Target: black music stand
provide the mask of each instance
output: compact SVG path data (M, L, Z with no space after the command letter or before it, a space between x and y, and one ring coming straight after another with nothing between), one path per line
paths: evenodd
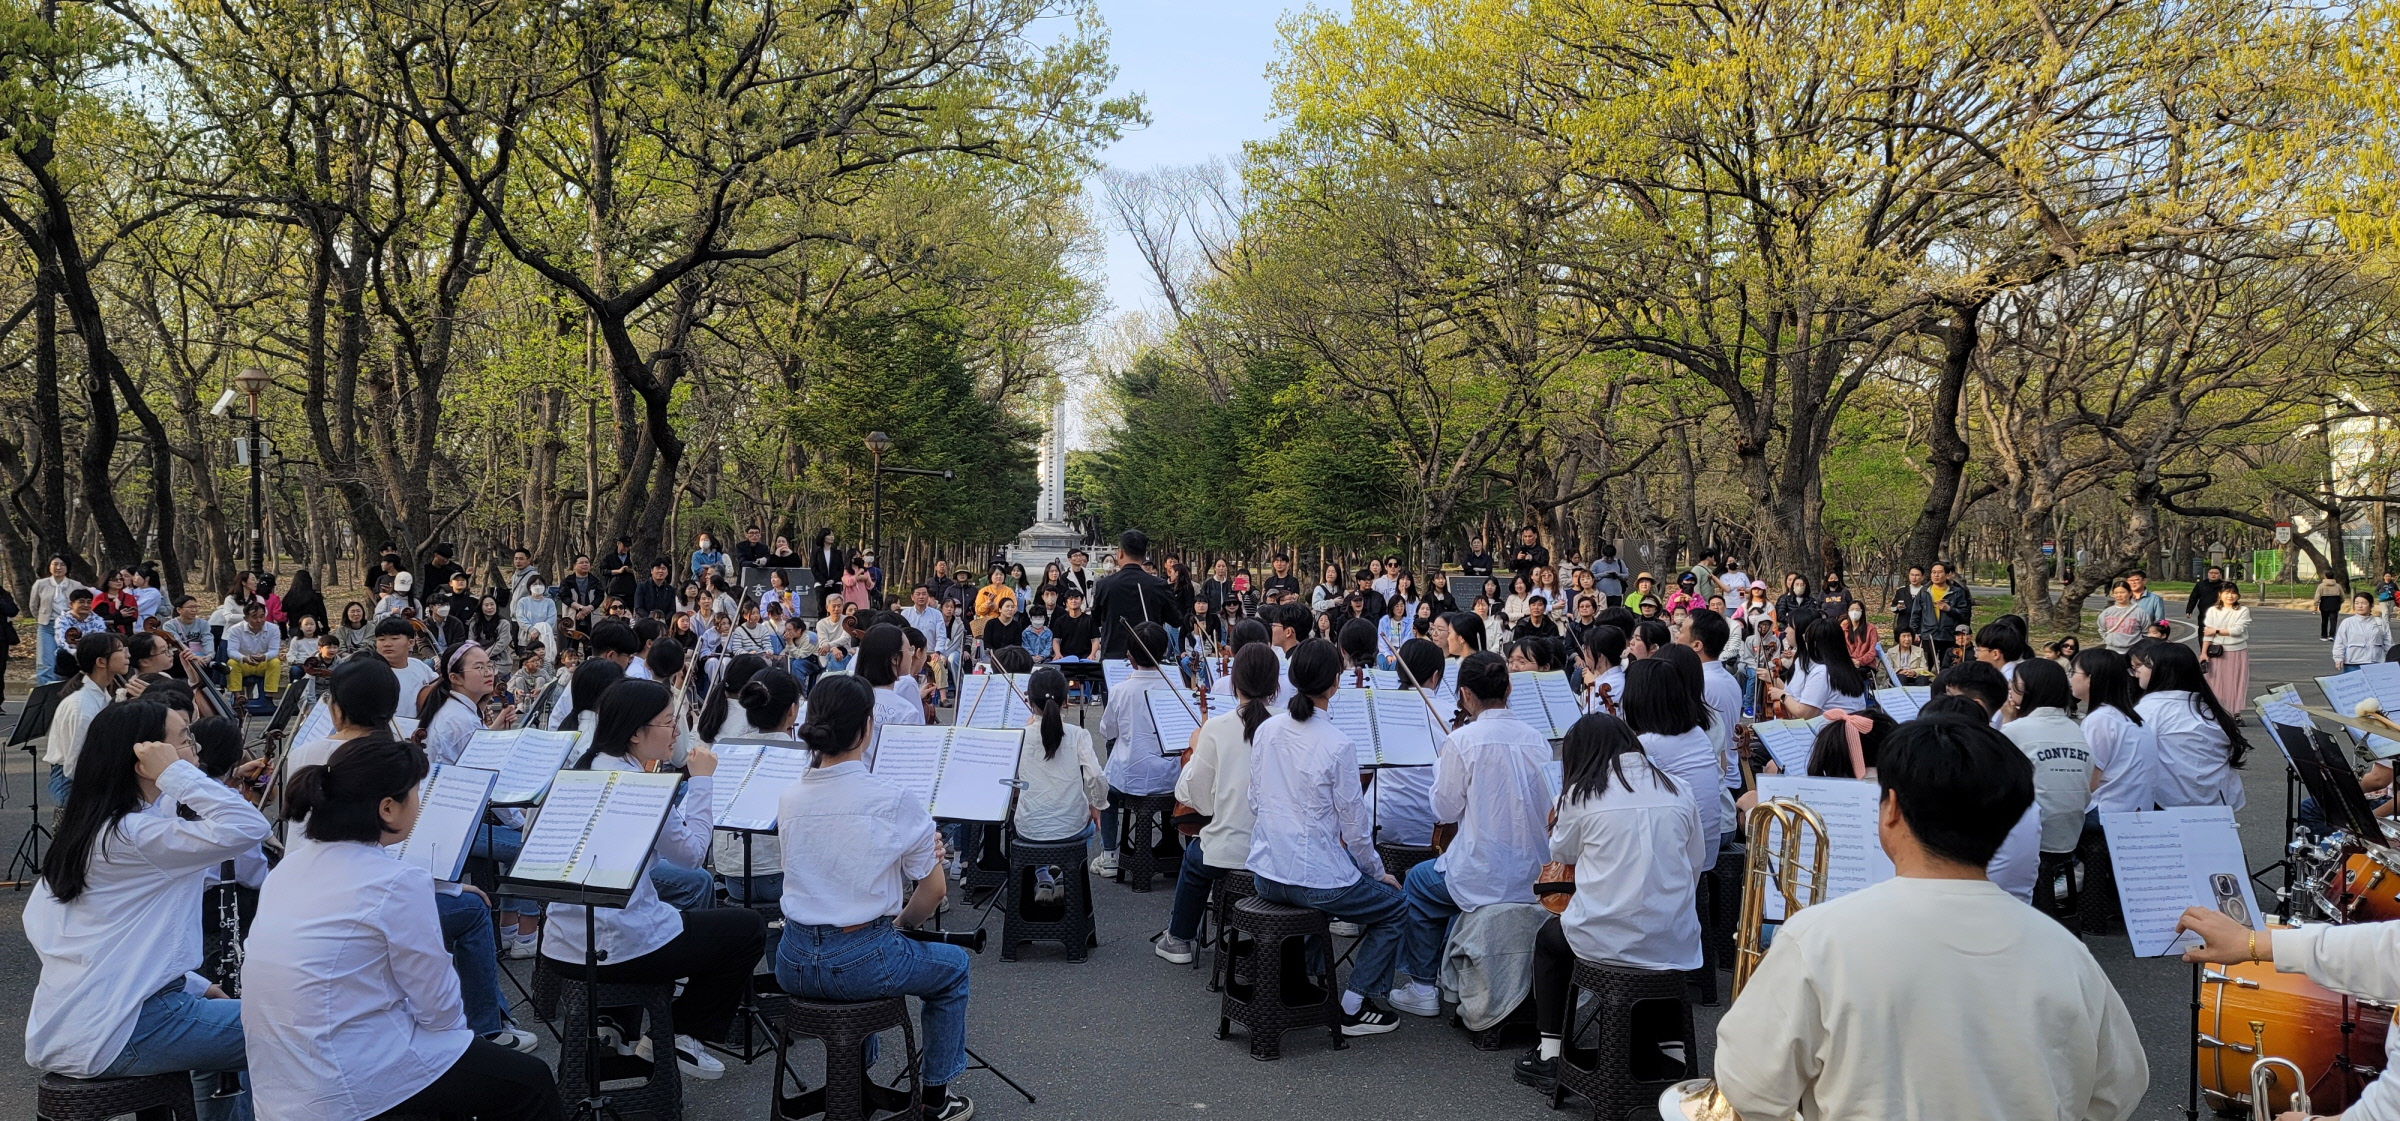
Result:
M704 1041L703 1046L736 1057L746 1065L753 1064L758 1057L780 1052L780 1034L758 1001L758 991L754 974L752 982L745 985L736 1008L736 1018L741 1027L743 1037L739 1045ZM742 849L742 864L745 898L741 906L755 911L758 905L753 862L753 837L759 833L775 833L775 829L755 830L718 827L721 831L740 835ZM770 944L770 956L775 951Z
M33 750L32 743L37 737L46 740L46 733L63 695L65 682L59 681L39 685L29 694L8 740L8 746L23 746L32 760L32 819L5 872L0 877L21 891L39 876L42 859L42 846L51 836L41 817L41 792L47 782L41 772L40 756ZM0 803L5 801L5 782L0 780ZM6 770L0 767L0 777Z

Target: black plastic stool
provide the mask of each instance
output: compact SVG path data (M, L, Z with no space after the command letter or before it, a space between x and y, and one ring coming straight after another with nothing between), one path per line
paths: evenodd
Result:
M1385 867L1386 872L1397 880L1405 882L1407 875L1416 865L1435 859L1438 854L1431 846L1406 845L1390 842L1376 842L1374 846Z
M1684 972L1632 970L1601 965L1578 958L1575 964L1567 1000L1571 1034L1556 1064L1551 1103L1554 1110L1563 1104L1565 1092L1572 1091L1594 1104L1593 1117L1618 1121L1638 1107L1654 1104L1668 1086L1689 1076L1698 1048ZM1636 1065L1635 1008L1651 1002L1671 1002L1678 1016L1676 1029L1685 1049L1684 1062L1670 1070L1663 1062L1648 1069ZM1599 1038L1590 1068L1577 1065L1576 1033L1571 1025L1578 1003L1577 990L1592 993L1591 1015L1584 1020L1585 1029L1598 1022Z
M2032 903L2036 909L2058 921L2071 933L2081 934L2080 912L2081 900L2076 866L2077 858L2074 852L2042 852L2040 856ZM2059 893L2058 884L2063 880L2065 884L2064 894Z
M1306 954L1309 941L1330 948L1327 915L1317 910L1272 903L1253 895L1233 905L1230 931L1250 935L1247 950L1236 944L1231 956L1232 971L1223 993L1217 1039L1229 1038L1231 1023L1240 1022L1250 1033L1250 1057L1261 1061L1280 1059L1280 1038L1285 1031L1316 1026L1329 1026L1335 1049L1342 1049L1340 992L1331 953L1324 953L1324 967L1310 993L1306 975ZM1251 959L1247 973L1241 968L1244 958Z
M1066 947L1069 962L1087 961L1086 948L1097 946L1086 841L1032 842L1013 837L1008 846L1009 853L1001 960L1016 961L1018 947L1032 941L1058 941ZM1045 909L1046 905L1032 904L1033 885L1038 867L1058 867L1065 899L1055 906L1060 910L1056 919L1039 919L1027 916L1027 905Z
M44 1074L37 1090L36 1117L42 1121L103 1121L131 1113L142 1121L197 1121L192 1082L189 1072L172 1072L124 1078L79 1079L57 1074Z
M794 1119L821 1116L827 1121L863 1121L882 1112L889 1118L921 1118L921 1060L904 996L857 1002L829 1001L790 997L783 1024L786 1041L803 1036L820 1040L825 1048L825 1085L785 1099L780 1097L787 1074L797 1083L798 1077L790 1070L788 1050L779 1050L771 1116ZM895 1027L903 1030L905 1053L902 1077L906 1089L875 1084L868 1076L863 1048L868 1038Z
M1220 992L1230 980L1235 949L1236 934L1231 925L1232 909L1239 900L1255 896L1255 879L1248 870L1229 870L1216 880L1209 912L1203 917L1214 922L1213 956L1208 992Z
M2077 900L2075 927L2079 933L2101 935L2121 934L2124 929L2120 900L2114 886L2113 867L2103 831L2088 826L2080 839L2075 855L2082 868Z
M599 1009L639 1007L645 1016L644 1032L653 1043L650 1073L639 1085L606 1091L612 1108L629 1116L640 1114L672 1119L681 1118L683 1100L671 1009L674 987L672 983L613 983L604 981L599 984L595 1003ZM578 1101L591 1085L586 1076L587 1045L582 1034L590 1023L585 1005L589 991L576 966L564 965L539 957L535 973L552 972L559 1014L560 1050L557 1081L562 1097ZM600 1048L600 1083L614 1082L609 1063L615 1056ZM622 1029L631 1033L635 1026L623 1023Z
M1119 825L1117 882L1128 883L1136 893L1149 893L1151 877L1165 875L1171 883L1176 874L1181 850L1180 835L1173 830L1171 822L1175 799L1171 794L1155 795L1119 795L1117 803ZM1158 851L1162 845L1173 848L1174 858L1168 857Z
M1002 890L1011 871L1006 849L1015 839L1005 827L988 824L982 830L983 842L976 854L965 858L963 878L970 903Z

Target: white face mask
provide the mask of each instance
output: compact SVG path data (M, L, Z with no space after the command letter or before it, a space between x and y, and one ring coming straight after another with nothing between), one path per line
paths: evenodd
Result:
M1851 620L1855 622L1863 619L1863 610L1859 609L1853 609L1848 613Z
M538 598L544 595L546 591L545 587L539 584L529 585L528 591L530 596Z

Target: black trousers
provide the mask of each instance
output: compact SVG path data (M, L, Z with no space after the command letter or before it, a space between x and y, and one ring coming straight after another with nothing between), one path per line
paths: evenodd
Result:
M2321 623L2321 639L2329 639L2335 636L2345 597L2335 596L2319 596L2317 602Z
M477 1121L563 1121L565 1113L550 1067L540 1059L479 1038L471 1041L467 1049L440 1078L382 1116L433 1114L443 1118L473 1118Z
M1543 1036L1556 1036L1572 1042L1568 1023L1573 1011L1569 998L1576 957L1564 935L1560 917L1552 916L1540 928L1534 943L1533 988L1536 1031ZM1648 1054L1641 1046L1652 1041L1681 1039L1680 1009L1671 1001L1646 1001L1635 1003L1629 1014L1631 1035L1639 1054Z
M654 983L686 982L683 992L672 1004L676 1032L704 1041L722 1041L765 948L765 918L748 907L703 908L682 913L683 932L660 948L632 960L600 963L595 974L601 982ZM601 1009L630 1030L636 1012L632 1009ZM671 1050L671 1040L655 1039L656 1055ZM568 977L581 977L581 966L568 964L561 967Z

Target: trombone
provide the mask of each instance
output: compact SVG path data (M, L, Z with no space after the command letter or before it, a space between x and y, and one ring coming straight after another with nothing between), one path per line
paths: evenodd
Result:
M1821 814L1791 798L1758 802L1744 818L1746 849L1742 900L1737 926L1732 998L1736 1000L1768 951L1761 945L1768 892L1779 894L1784 900L1784 917L1823 901L1829 870L1830 837ZM1741 1121L1711 1079L1691 1079L1666 1089L1659 1103L1659 1114L1670 1121ZM1802 856L1805 845L1813 845L1812 857L1804 866Z

